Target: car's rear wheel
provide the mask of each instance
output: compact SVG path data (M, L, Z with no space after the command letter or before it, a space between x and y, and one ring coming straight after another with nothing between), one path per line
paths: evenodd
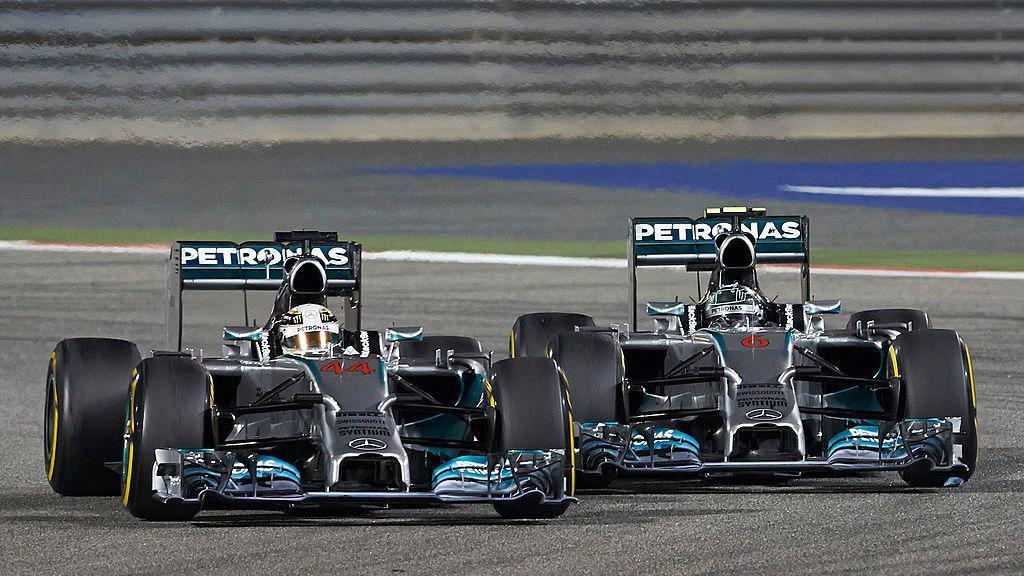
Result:
M539 451L561 455L561 463L547 467L544 474L534 476L539 483L517 500L506 502L495 502L494 507L501 516L507 518L553 518L563 514L570 502L561 498L573 494L575 489L574 458L571 406L565 381L555 362L547 358L516 358L499 361L493 365L490 380L497 413L498 447L499 453Z
M556 335L548 344L548 350L565 375L573 403L573 420L581 424L615 423L619 421L622 387L625 367L622 350L612 333L573 332ZM583 446L582 441L576 446L580 451L580 471L578 481L581 488L606 488L617 476L616 468L607 463L607 454L601 449L595 456Z
M847 330L856 330L859 321L864 327L868 322L872 322L876 325L904 325L906 331L931 328L931 322L926 312L915 309L874 309L852 313L847 325Z
M132 370L140 361L139 351L133 343L115 339L81 338L60 341L51 354L47 375L44 415L44 461L48 481L55 492L67 496L85 496L116 495L119 490L118 473L106 467L106 463L119 461L121 454L121 424Z
M210 377L205 367L190 358L177 356L157 356L141 362L132 380L126 413L122 484L122 497L124 505L133 516L147 520L180 521L190 519L198 513L201 505L158 501L154 496L153 476L157 449L205 448L209 442Z
M426 336L418 341L403 341L398 344L399 356L403 359L434 359L438 349L444 355L450 350L456 353L479 353L483 350L479 340L471 337L436 335L434 336Z
M510 333L509 350L509 357L545 356L548 343L557 335L575 332L577 327L589 327L596 326L593 318L587 315L572 313L546 312L522 315L516 320Z

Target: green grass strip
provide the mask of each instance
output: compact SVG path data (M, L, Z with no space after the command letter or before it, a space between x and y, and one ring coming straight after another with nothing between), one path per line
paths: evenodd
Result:
M625 258L625 240L592 242L488 239L374 235L356 235L350 239L361 242L368 251L405 250L583 257ZM824 266L875 267L909 269L989 270L996 271L1024 271L1024 253L986 253L866 250L838 248L812 248L812 264ZM168 244L176 240L213 240L240 241L270 238L270 233L199 232L169 229L116 229L0 227L0 240L28 240L32 241L91 244Z

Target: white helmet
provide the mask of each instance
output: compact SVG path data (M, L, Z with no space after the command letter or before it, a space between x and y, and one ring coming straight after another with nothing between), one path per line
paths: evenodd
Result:
M303 304L292 309L282 315L279 323L278 336L282 352L286 354L301 355L323 355L331 352L332 347L341 341L341 326L336 317L328 308L315 304Z

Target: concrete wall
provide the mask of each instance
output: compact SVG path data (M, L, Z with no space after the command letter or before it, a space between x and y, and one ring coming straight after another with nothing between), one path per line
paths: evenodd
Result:
M0 138L111 139L137 138L188 141L413 138L496 138L550 136L751 136L1024 135L1024 0L963 0L589 0L456 1L436 0L26 0L0 4Z

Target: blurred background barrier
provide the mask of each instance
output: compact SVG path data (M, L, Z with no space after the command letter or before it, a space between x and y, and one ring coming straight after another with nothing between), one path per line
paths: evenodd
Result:
M0 4L0 139L133 139L213 141L266 141L397 138L432 139L634 136L656 138L707 136L791 137L1024 136L1024 0L577 0L25 0Z

